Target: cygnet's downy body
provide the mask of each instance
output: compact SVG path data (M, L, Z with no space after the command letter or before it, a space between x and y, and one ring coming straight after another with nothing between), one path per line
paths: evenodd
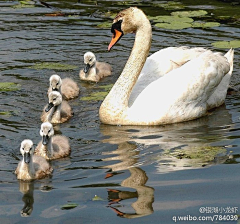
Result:
M36 148L35 153L35 154L43 157L49 160L57 159L66 157L70 155L71 151L69 141L67 137L66 136L58 135L54 135L54 130L52 124L48 122L45 122L41 124L40 135L42 136L42 140L41 140Z
M61 79L61 77L56 74L55 74L51 76L49 80L49 85L50 85L48 90L48 94L52 91L58 91L61 93L64 100L69 100L78 97L80 90L76 82L71 79L72 78L67 78Z
M70 119L73 115L72 109L71 108L67 101L63 100L62 101L62 96L60 92L56 91L53 91L48 94L49 103L45 106L41 116L41 120L42 122L46 122L48 121L52 123L61 123L65 122Z
M21 144L20 151L23 157L22 161L18 164L17 168L15 171L16 176L17 174L17 179L26 180L40 179L44 178L48 176L52 173L53 169L52 168L46 160L46 159L40 156L36 155L34 155L34 150L33 143L30 139L25 139Z
M112 68L110 64L103 62L99 62L96 60L96 56L91 52L86 52L84 55L84 62L85 66L83 70L80 71L79 75L81 80L87 81L98 82L104 77L109 76L110 76L112 72Z

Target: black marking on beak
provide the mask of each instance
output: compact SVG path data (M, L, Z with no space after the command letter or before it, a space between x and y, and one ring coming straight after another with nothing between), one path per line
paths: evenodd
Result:
M42 138L42 143L43 145L47 145L49 141L49 136L48 135L44 135Z
M87 74L90 68L90 64L86 64L86 66L84 68L84 73Z
M28 164L30 163L30 153L28 152L29 153L24 153L24 162Z
M49 103L45 110L45 112L48 112L53 106L54 108L54 104L53 103Z

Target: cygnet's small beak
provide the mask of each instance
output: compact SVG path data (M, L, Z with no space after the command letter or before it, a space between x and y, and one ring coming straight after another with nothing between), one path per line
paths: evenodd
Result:
M55 105L53 103L49 103L45 110L45 112L47 112Z
M47 145L49 141L49 136L47 135L43 135L42 139L42 143L43 145Z
M29 153L24 153L24 162L28 164L30 163L30 153L28 152Z
M86 66L84 68L84 73L87 74L90 68L90 64L86 64Z

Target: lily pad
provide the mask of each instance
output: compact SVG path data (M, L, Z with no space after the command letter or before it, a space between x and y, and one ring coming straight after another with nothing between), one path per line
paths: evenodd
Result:
M207 11L203 10L196 10L192 11L180 11L172 12L171 14L172 16L187 17L200 17L208 14Z
M183 29L191 27L191 23L181 22L174 22L170 23L158 23L154 25L159 28L170 29L175 29L175 30L179 29Z
M204 28L219 27L221 24L217 22L193 22L192 25L193 28L203 28L204 30Z
M78 206L78 204L76 203L69 203L64 205L60 208L63 210L69 210L74 208Z
M154 3L154 6L161 7L165 9L166 10L178 10L183 9L186 7L180 2L173 1L169 1L166 3Z
M1 92L10 91L16 91L20 89L20 84L18 84L10 82L1 82L0 85L0 90Z
M220 41L212 43L213 46L217 48L229 49L230 48L240 48L240 40L233 40L231 41Z
M152 20L157 23L172 23L177 22L186 23L190 23L194 21L192 18L185 17L173 16L157 16L155 17L149 17L150 20Z
M105 200L100 197L96 195L95 195L93 199L92 197L92 201L102 201Z
M44 62L42 63L37 63L34 65L30 67L30 68L38 70L46 69L59 70L73 70L79 67L76 67L78 66L66 64L56 63Z
M99 28L111 28L112 24L111 22L104 22L99 24L96 26Z

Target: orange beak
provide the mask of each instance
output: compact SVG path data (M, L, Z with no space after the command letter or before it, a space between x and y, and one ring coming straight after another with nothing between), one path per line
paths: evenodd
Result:
M110 51L113 46L118 42L123 35L123 33L115 29L114 28L115 33L113 34L112 39L108 47L108 51Z

